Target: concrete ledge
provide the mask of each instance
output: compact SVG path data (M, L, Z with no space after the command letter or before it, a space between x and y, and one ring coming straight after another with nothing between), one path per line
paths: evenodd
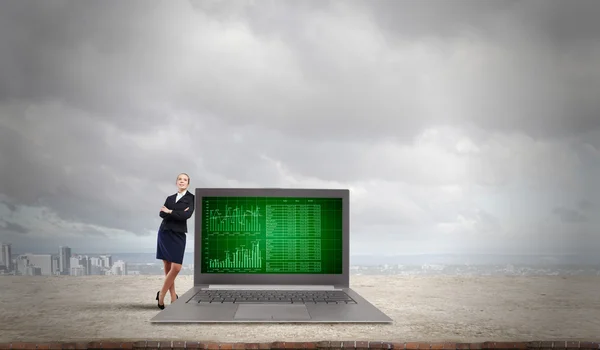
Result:
M568 349L600 349L600 342L560 341L503 342L455 343L450 342L440 343L416 342L357 341L331 341L309 342L286 342L252 343L185 341L149 341L121 342L116 341L70 342L56 342L42 343L26 342L0 343L0 349L158 349L283 349L443 349Z

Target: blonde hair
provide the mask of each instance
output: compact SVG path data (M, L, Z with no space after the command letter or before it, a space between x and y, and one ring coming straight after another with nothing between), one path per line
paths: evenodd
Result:
M181 173L179 174L178 175L176 180L177 182L177 178L178 180L179 176L184 175L186 176L188 181L188 186L190 182L190 178L188 174L186 173Z

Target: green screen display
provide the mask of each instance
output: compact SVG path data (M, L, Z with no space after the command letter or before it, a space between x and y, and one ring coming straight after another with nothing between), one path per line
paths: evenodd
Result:
M342 274L342 200L337 198L244 197L202 197L202 250L201 273L211 273L302 274Z

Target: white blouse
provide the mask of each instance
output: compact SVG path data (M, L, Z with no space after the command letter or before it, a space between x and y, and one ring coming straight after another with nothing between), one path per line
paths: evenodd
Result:
M178 202L178 200L182 198L187 192L187 190L181 193L178 192L176 198L176 202Z

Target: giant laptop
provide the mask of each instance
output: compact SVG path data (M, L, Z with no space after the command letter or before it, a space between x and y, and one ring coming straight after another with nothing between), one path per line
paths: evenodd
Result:
M392 323L391 319L349 286L349 189L215 188L197 188L195 192L194 283L192 288L150 320L154 323L248 323L252 322L303 323Z

